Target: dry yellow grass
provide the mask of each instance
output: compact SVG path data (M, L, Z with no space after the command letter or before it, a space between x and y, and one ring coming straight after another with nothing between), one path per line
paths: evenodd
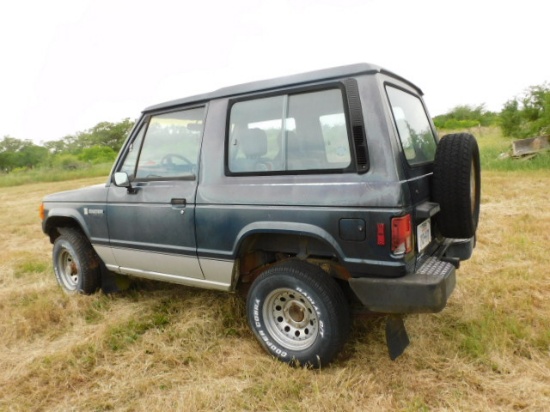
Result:
M177 410L344 410L349 411L378 410L547 410L550 401L550 256L545 249L550 243L550 210L547 193L550 187L549 172L487 172L483 177L482 217L478 243L473 259L462 264L456 289L447 308L439 314L409 316L406 320L412 346L394 363L387 356L381 319L356 319L354 331L341 356L330 367L317 371L294 369L269 358L257 344L246 325L242 300L237 296L165 284L141 283L140 289L111 296L65 296L55 282L50 261L51 246L40 230L36 207L45 193L101 182L101 178L59 183L30 185L0 189L0 381L0 410L143 410L154 411Z

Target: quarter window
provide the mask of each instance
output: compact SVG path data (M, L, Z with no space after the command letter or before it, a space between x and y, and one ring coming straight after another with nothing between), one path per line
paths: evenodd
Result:
M327 90L262 98L237 102L231 106L228 154L228 167L230 172L237 173L272 172L293 172L331 169L336 170L347 169L351 164L351 153L349 144L348 131L341 89Z
M388 85L386 88L392 110L394 120L407 162L412 166L433 161L435 156L436 146L436 140L423 105L420 99L414 95Z

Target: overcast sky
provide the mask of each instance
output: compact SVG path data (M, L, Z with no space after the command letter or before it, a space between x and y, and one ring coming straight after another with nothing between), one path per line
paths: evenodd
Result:
M222 86L357 62L368 62L382 66L410 80L423 89L431 115L443 114L455 106L485 104L488 110L500 111L506 101L522 93L527 87L550 81L549 29L550 4L543 0L464 0L460 1L402 0L211 0L188 1L58 0L0 0L0 139L7 135L37 142L57 139L92 127L102 121L116 122L128 117L135 119L146 106L168 100L214 90Z

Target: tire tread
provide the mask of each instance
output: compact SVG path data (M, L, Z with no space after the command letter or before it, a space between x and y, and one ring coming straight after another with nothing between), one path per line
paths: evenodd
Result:
M271 279L281 276L281 271L313 289L326 307L327 316L330 324L335 325L336 330L331 333L332 339L319 353L309 354L302 357L296 357L289 362L296 362L301 365L309 365L315 367L320 367L329 363L337 355L344 345L349 335L351 327L351 319L348 302L343 291L333 278L319 267L308 262L296 259L292 259L274 265L261 274L254 282L248 296L247 308L250 308L256 287ZM250 310L247 310L249 315L249 323L255 334L256 332L250 317Z
M87 238L78 230L73 228L58 228L61 235L58 239L63 239L71 244L80 262L79 285L78 283L76 292L87 294L95 293L100 288L100 278L101 280L99 258L96 254Z
M439 229L443 236L454 238L469 238L475 235L479 217L480 164L479 151L476 140L471 134L465 133L445 135L438 145L435 157L433 179L433 195L434 201L440 204L441 210L436 219ZM476 189L476 204L472 212L470 196L470 182L472 161L474 161Z

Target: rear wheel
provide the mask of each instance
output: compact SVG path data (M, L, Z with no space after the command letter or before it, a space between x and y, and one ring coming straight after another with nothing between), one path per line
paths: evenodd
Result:
M101 275L99 263L99 259L88 240L80 231L70 228L60 228L61 235L55 240L52 254L53 256L53 263L56 279L65 292L70 294L79 293L90 294L95 292L99 288Z
M453 238L470 238L475 235L479 219L480 205L480 159L479 150L476 140L470 133L448 134L441 139L438 145L435 157L433 180L433 200L439 204L441 211L435 217L440 231L443 236Z
M346 341L350 327L349 307L343 292L334 279L317 266L298 260L292 260L271 267L255 280L249 292L247 302L247 315L250 327L265 350L284 362L317 367L327 364L335 357Z

